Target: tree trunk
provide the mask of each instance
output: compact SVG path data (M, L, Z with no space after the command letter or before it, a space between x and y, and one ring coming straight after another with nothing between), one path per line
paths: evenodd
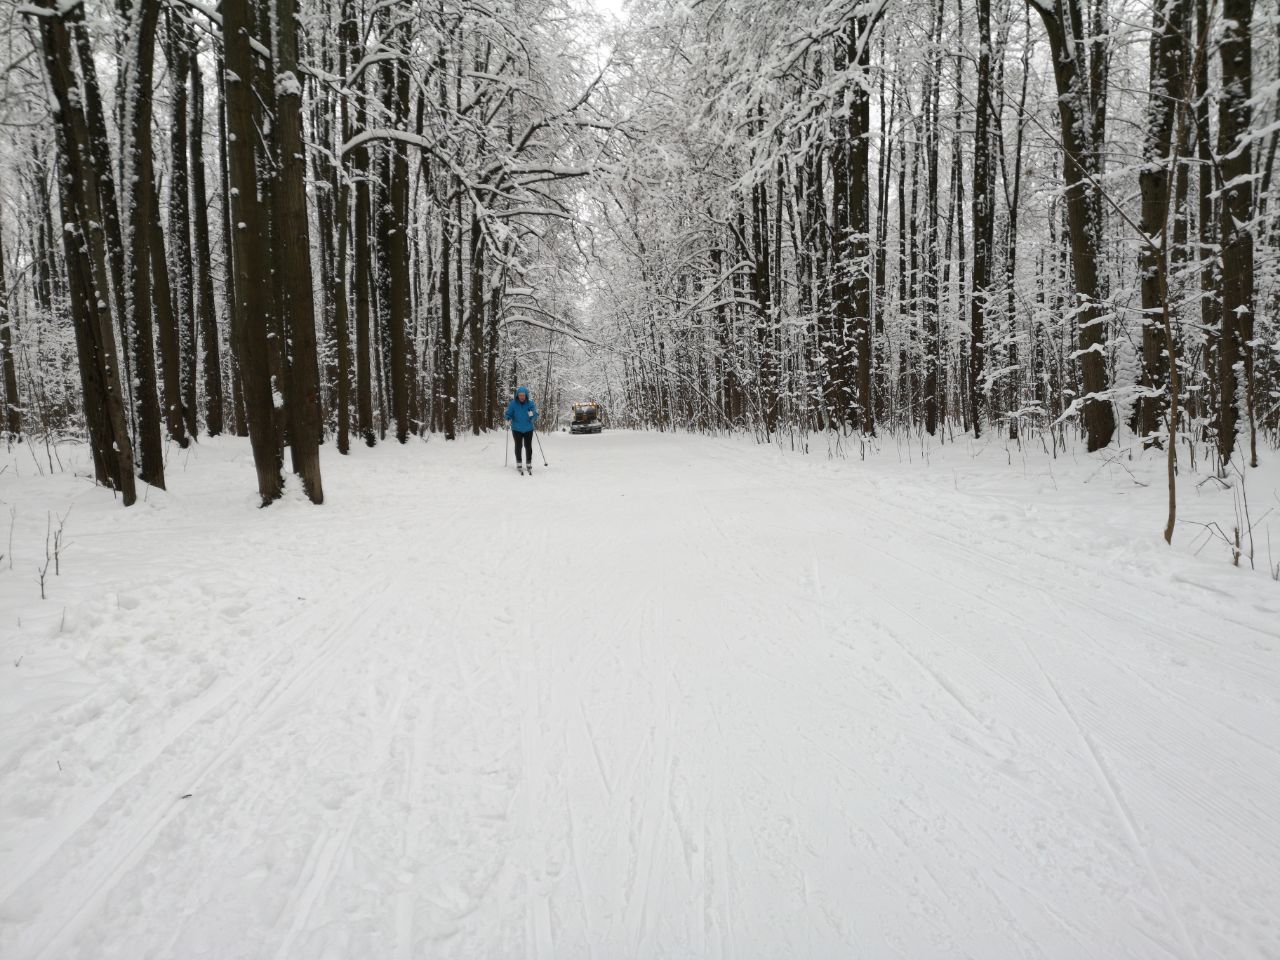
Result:
M1089 452L1109 445L1115 430L1114 413L1109 399L1105 355L1106 335L1100 269L1102 225L1100 220L1101 191L1098 176L1102 145L1093 140L1102 123L1100 114L1105 108L1105 99L1090 84L1104 78L1101 65L1088 59L1101 57L1096 37L1090 42L1085 38L1079 0L1057 0L1054 12L1031 0L1043 22L1050 41L1058 99L1067 219L1076 294L1074 316L1078 329L1078 350L1084 395L1078 399Z
M243 381L238 355L240 311L238 305L237 289L236 245L232 231L233 217L230 182L230 140L228 132L228 107L226 93L228 82L225 60L220 58L217 62L217 74L219 81L219 170L221 183L222 213L221 221L224 257L224 312L230 340L229 370L231 383L233 427L236 436L249 437L248 418L245 408Z
M193 60L191 79L190 174L194 244L195 291L194 302L200 343L203 349L203 380L206 408L206 429L211 437L223 433L223 399L220 340L215 311L204 161L203 129L204 117L203 79L198 60ZM233 279L228 275L226 282L229 286Z
M939 163L940 132L939 115L940 84L942 66L940 53L934 52L930 56L925 89L925 161L926 169L924 251L925 262L922 278L922 296L924 315L924 375L923 392L925 429L931 436L936 433L938 425L938 371L940 363L941 308L938 283ZM943 0L935 0L930 34L936 52L941 34L943 17Z
M406 144L397 140L390 147L389 165L388 204L382 215L384 243L389 276L386 290L388 298L387 311L390 346L390 402L397 442L407 443L409 424L408 342L406 336L411 314L409 262L409 169ZM410 82L408 62L402 59L396 62L388 61L384 64L384 94L394 126L403 130L409 122ZM395 40L402 42L401 56L407 58L407 35L401 27L394 29Z
M302 139L301 82L297 72L297 33L296 0L275 0L275 74L276 112L274 128L278 156L277 181L273 195L275 218L273 261L278 258L280 307L291 347L290 365L285 387L289 419L289 436L292 469L302 480L305 493L314 504L324 503L319 451L322 429L310 245L305 186L306 163Z
M830 309L823 312L819 328L819 337L824 356L826 404L831 425L855 422L853 394L854 386L847 378L846 351L854 314L851 274L854 268L854 253L852 247L852 200L850 124L846 117L838 117L831 122L831 227L832 239L831 250ZM849 67L847 45L842 41L836 43L833 65L837 75Z
M478 218L473 210L470 227L467 326L470 344L471 408L472 432L478 434L489 425L485 424L486 398L484 355L484 316L483 275L484 245Z
M193 437L198 436L196 366L196 332L189 196L187 78L193 67L188 29L178 17L169 15L169 59L173 75L173 110L170 142L172 162L169 209L169 237L176 289L176 316L180 359L181 401L187 433Z
M99 194L101 180L94 166L95 153L71 64L71 41L63 14L59 14L52 0L42 0L43 13L38 20L47 75L58 109L54 112L60 161L63 237L85 398L85 410L98 480L121 492L125 507L136 503L133 457L119 375L117 347L111 309L111 283L106 243L103 234L105 221Z
M452 288L450 272L452 253L452 239L453 225L446 218L441 224L440 310L441 314L438 354L442 370L442 376L444 432L447 440L454 440L456 433L457 399L458 388L452 332Z
M977 0L979 57L977 66L972 191L971 195L973 239L972 292L970 299L970 335L968 377L971 422L975 438L981 436L984 419L992 414L984 383L987 346L986 316L992 297L994 238L994 205L991 193L995 181L991 153L991 53L990 0Z
M1223 182L1220 222L1222 276L1218 371L1220 398L1218 429L1219 458L1224 468L1234 455L1240 407L1244 406L1250 427L1250 465L1257 466L1253 408L1253 240L1250 220L1253 213L1251 124L1252 68L1251 38L1252 0L1223 0L1223 36L1219 47L1222 72L1222 89L1219 99L1218 157ZM1238 366L1244 369L1243 397L1241 388Z
M852 347L856 354L856 382L861 431L867 435L875 435L875 410L872 386L872 279L870 258L870 93L867 84L860 82L852 85L850 115L850 220L851 286L854 318ZM870 34L878 21L879 14L874 18L862 14L854 18L847 27L851 63L855 64L864 79L870 74Z
M159 0L135 0L131 15L132 40L123 85L128 148L126 154L126 189L128 216L128 255L126 274L129 293L129 340L133 366L135 419L139 440L139 473L144 482L163 489L165 485L161 414L157 383L151 289L152 225L154 198L151 133L152 105L152 73L156 31L160 9Z
M77 3L70 6L66 19L74 36L81 75L80 95L82 111L88 126L93 167L96 175L98 203L104 218L100 225L105 234L111 294L117 322L119 326L127 376L126 395L133 396L133 376L131 370L125 266L125 246L111 158L110 142L89 34L85 25L84 4Z
M21 406L17 386L13 331L14 319L10 309L4 266L5 262L2 233L0 233L0 363L3 367L4 403L4 417L0 420L10 440L20 439L22 435Z
M189 443L185 430L182 394L179 317L174 306L157 192L152 184L147 205L149 212L149 232L148 241L155 326L159 341L163 390L163 415L168 436L185 449Z
M1153 12L1153 31L1150 47L1150 84L1152 92L1147 107L1142 167L1138 176L1141 195L1141 231L1149 241L1140 248L1139 263L1143 317L1141 385L1146 392L1138 401L1137 432L1153 444L1167 405L1164 395L1168 378L1163 325L1164 301L1162 271L1167 269L1169 252L1158 238L1166 237L1170 195L1170 158L1175 115L1185 97L1183 76L1186 65L1183 53L1183 39L1186 23L1184 0L1161 0Z
M368 181L368 148L362 144L354 150L352 161L356 195L354 237L355 253L356 367L357 403L357 431L371 448L376 442L373 425L371 362L371 329L370 302L372 295L372 278L370 214L370 187ZM364 105L358 109L357 126L364 127Z
M267 340L271 319L264 316L258 299L271 285L267 214L257 194L256 150L258 132L254 122L254 79L253 24L250 0L223 0L225 57L224 88L228 133L229 201L234 245L235 283L234 353L242 377L246 416L262 505L268 505L282 494L282 462L276 434L275 411Z
M151 220L155 213L155 186L151 162L151 75L155 57L156 24L160 17L160 0L134 0L130 25L132 36L123 85L125 128L128 133L128 147L125 153L125 207L128 211L128 259L127 263L129 352L133 359L133 408L138 430L138 473L146 483L164 489L164 444L160 431L160 397L156 382L155 333L151 299Z

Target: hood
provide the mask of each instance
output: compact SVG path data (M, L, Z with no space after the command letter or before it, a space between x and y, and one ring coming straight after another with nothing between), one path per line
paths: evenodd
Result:
M526 386L518 386L515 392L517 400L521 392L525 393L527 400L532 401L532 393Z

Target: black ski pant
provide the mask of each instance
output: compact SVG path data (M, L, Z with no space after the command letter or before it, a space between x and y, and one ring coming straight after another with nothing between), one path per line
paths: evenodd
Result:
M518 464L524 462L522 459L522 449L527 458L527 462L532 466L533 458L532 449L533 431L524 432L513 429L512 431L515 445L515 455Z

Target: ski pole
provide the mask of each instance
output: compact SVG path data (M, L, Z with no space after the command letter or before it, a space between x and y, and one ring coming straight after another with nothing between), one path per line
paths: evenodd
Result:
M545 454L542 445L535 428L534 435L537 441L540 453L544 462L544 468L549 466L546 460Z
M509 449L510 445L504 436L503 445L504 447L504 469L508 468ZM503 432L505 436L506 432L504 428Z

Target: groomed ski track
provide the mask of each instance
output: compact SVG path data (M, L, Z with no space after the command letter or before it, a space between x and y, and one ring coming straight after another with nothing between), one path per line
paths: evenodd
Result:
M1130 546L1135 505L1123 479L1056 495L1021 479L1022 499L1007 494L1003 448L989 486L964 484L948 470L788 456L742 441L612 432L544 438L550 467L523 478L501 464L501 436L325 456L326 507L289 500L260 513L252 508L247 445L225 440L171 456L171 491L125 512L80 480L57 489L75 508L61 597L0 634L8 676L0 693L0 957L10 960L101 958L777 958L1259 958L1279 956L1280 597L1270 580L1151 545ZM1159 501L1142 499L1142 529L1155 540ZM34 498L18 507L45 521Z

